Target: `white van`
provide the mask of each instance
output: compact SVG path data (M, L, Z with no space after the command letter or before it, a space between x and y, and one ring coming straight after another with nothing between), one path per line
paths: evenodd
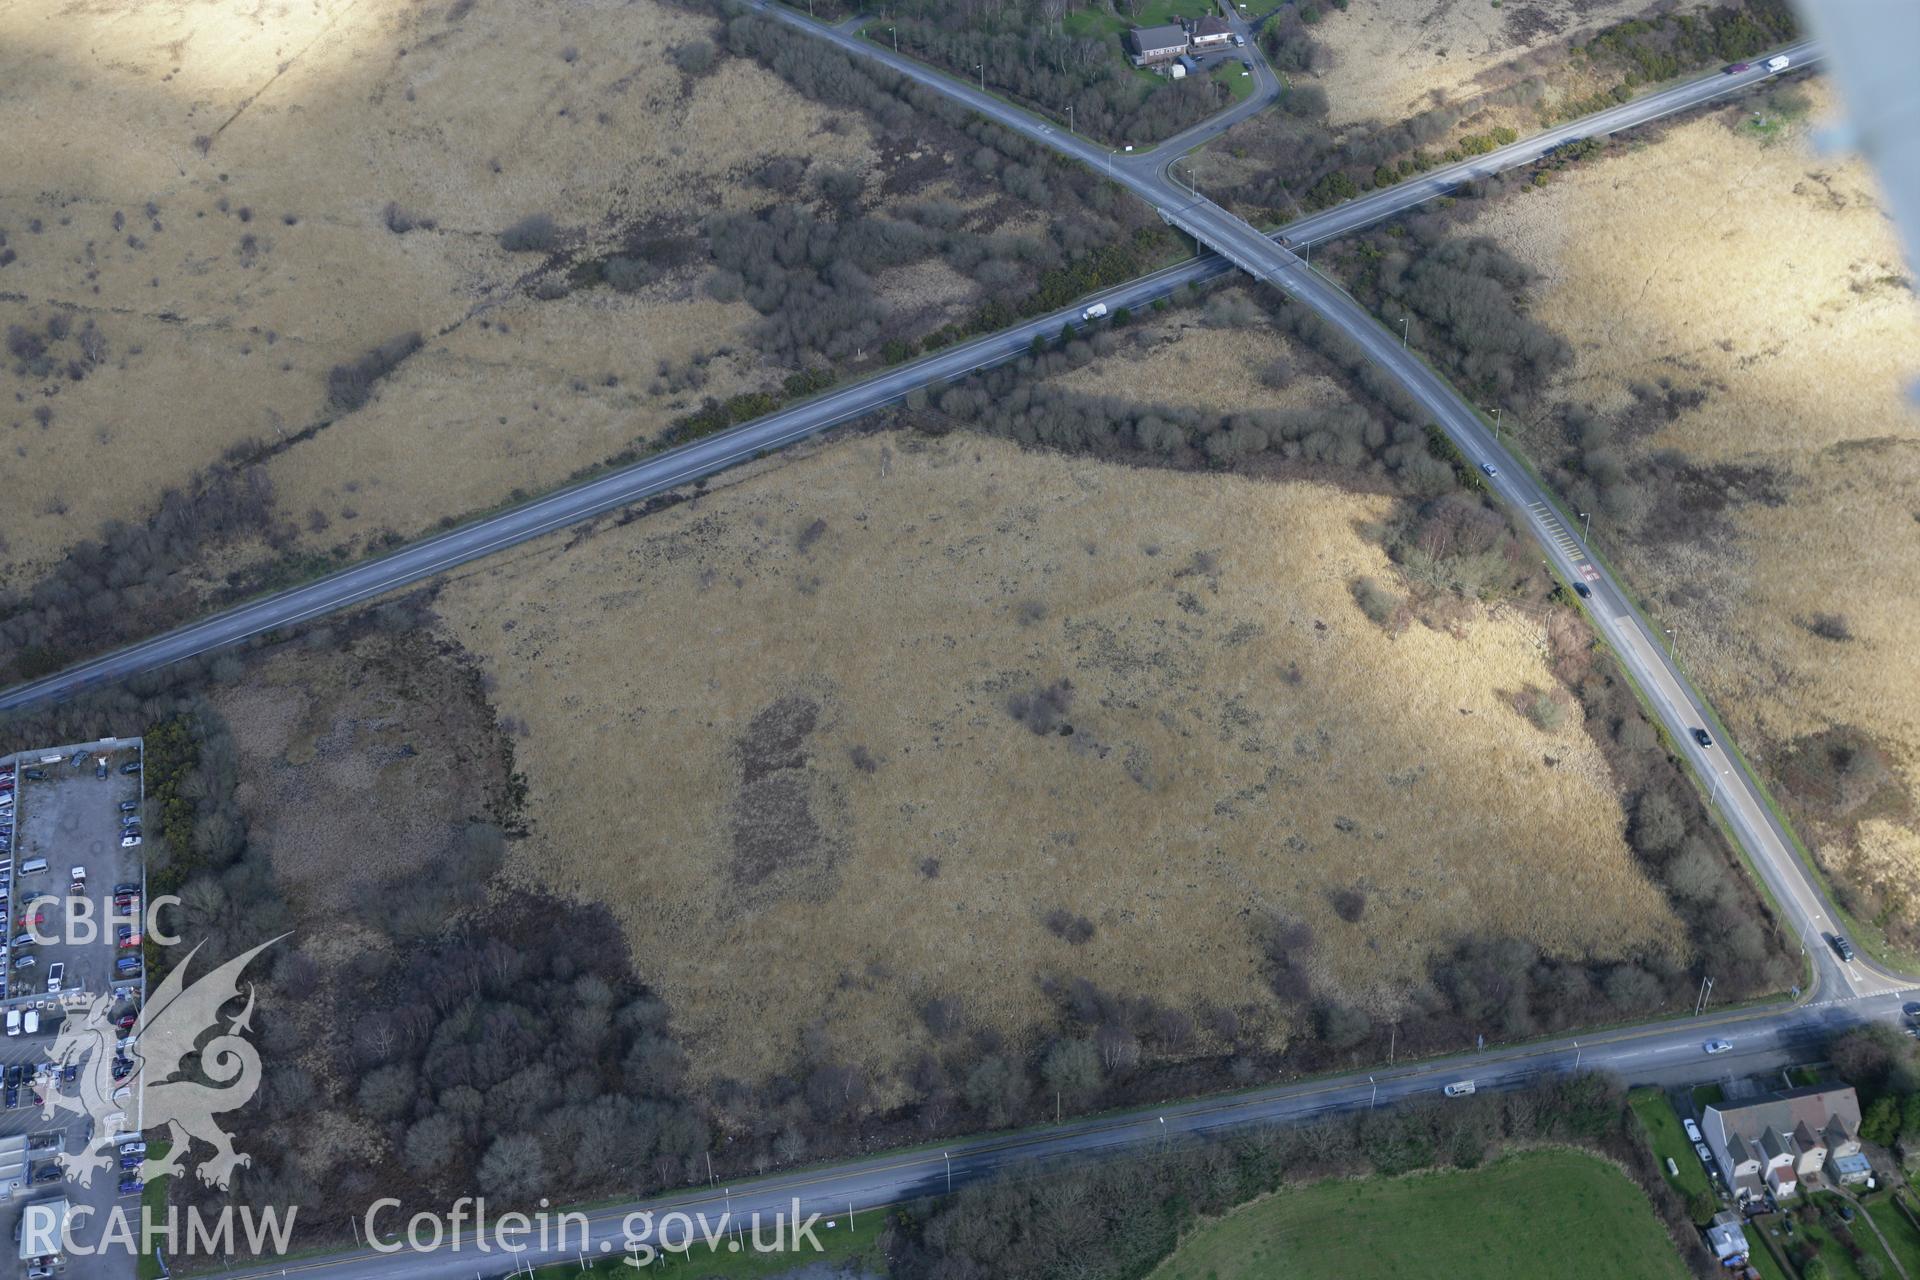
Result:
M1777 73L1786 70L1790 65L1790 59L1785 55L1776 55L1768 60L1765 65L1769 72Z
M37 1035L39 1031L39 1015L36 1010L28 1009L24 1016L24 1034L29 1035Z
M1443 1090L1446 1096L1456 1098L1471 1095L1475 1092L1475 1082L1471 1080L1453 1082L1445 1086Z
M44 872L48 866L47 860L43 858L32 858L23 862L19 869L22 875Z
M17 1008L7 1010L6 1033L9 1036L17 1036L21 1034L21 1011Z
M1109 312L1106 303L1096 303L1083 310L1082 315L1083 321L1089 321L1106 316Z

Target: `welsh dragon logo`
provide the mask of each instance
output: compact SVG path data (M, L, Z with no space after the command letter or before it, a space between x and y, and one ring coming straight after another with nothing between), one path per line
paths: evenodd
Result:
M165 1160L145 1162L140 1171L142 1181L182 1172L194 1138L214 1148L214 1155L198 1165L198 1175L205 1184L226 1190L237 1167L250 1164L252 1157L234 1150L230 1138L214 1117L244 1106L259 1089L263 1073L258 1052L246 1038L255 1001L251 983L246 986L244 1008L220 1029L221 1009L242 996L239 977L254 957L281 938L274 938L232 959L189 986L185 978L198 944L150 995L124 1049L108 1014L113 999L106 994L91 999L84 1017L68 1017L51 1049L55 1073L44 1087L41 1118L51 1121L62 1111L89 1116L93 1135L85 1147L58 1157L69 1179L90 1187L94 1172L117 1165L118 1144L148 1132L170 1129L171 1145ZM60 1068L78 1066L77 1092L70 1094L60 1089ZM133 1061L133 1071L119 1080L112 1075L116 1048ZM198 1054L197 1073L189 1074L187 1061Z

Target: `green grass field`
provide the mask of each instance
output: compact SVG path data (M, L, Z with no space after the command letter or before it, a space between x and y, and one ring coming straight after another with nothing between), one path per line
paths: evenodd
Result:
M1906 1269L1909 1276L1920 1276L1920 1233L1887 1195L1876 1195L1863 1200L1863 1206L1886 1239L1892 1252Z
M1227 87L1234 102L1238 102L1250 96L1255 82L1251 74L1246 74L1247 69L1238 61L1227 61L1214 69L1211 78Z
M1120 36L1131 28L1171 24L1177 16L1193 17L1212 11L1191 1L1183 4L1178 0L1144 0L1133 19L1122 19L1103 7L1090 6L1066 15L1061 23L1067 34L1081 37Z
M1346 1280L1472 1277L1476 1280L1522 1280L1569 1271L1616 1280L1684 1277L1687 1272L1642 1193L1617 1168L1591 1155L1568 1150L1523 1153L1476 1171L1324 1182L1279 1192L1201 1228L1154 1272L1155 1280L1260 1280L1277 1275L1341 1277Z
M555 1280L569 1276L685 1276L700 1280L771 1280L824 1263L839 1265L860 1258L866 1270L875 1274L885 1271L876 1246L886 1218L881 1210L858 1213L850 1231L845 1217L836 1218L836 1228L827 1230L824 1219L813 1229L824 1247L820 1253L756 1253L747 1248L738 1253L711 1252L702 1244L686 1254L663 1255L648 1267L636 1268L617 1255L594 1262L583 1272L577 1263L563 1263L541 1269L535 1274Z
M1684 1196L1710 1193L1712 1188L1707 1173L1686 1137L1680 1120L1662 1090L1655 1088L1634 1089L1629 1095L1629 1104L1647 1130L1652 1150L1661 1163L1663 1176ZM1666 1173L1665 1162L1670 1157L1680 1171L1678 1177Z

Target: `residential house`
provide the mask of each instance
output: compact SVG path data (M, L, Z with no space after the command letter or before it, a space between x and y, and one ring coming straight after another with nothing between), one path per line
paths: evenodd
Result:
M1802 1179L1822 1173L1830 1157L1858 1157L1860 1108L1853 1088L1829 1089L1816 1086L1782 1092L1744 1105L1706 1108L1700 1128L1726 1182L1740 1203L1772 1196L1777 1199L1794 1196Z
M1143 67L1173 60L1188 51L1189 39L1185 26L1174 24L1132 29L1127 38L1135 65Z
M1191 46L1197 52L1225 48L1230 42L1232 34L1230 26L1224 18L1210 14L1195 21L1191 29Z
M1750 1251L1742 1230L1743 1216L1733 1211L1724 1210L1714 1215L1705 1233L1707 1244L1723 1267L1736 1268L1745 1266Z

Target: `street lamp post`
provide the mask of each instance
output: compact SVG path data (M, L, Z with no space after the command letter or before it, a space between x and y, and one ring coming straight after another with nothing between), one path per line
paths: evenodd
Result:
M1573 1068L1577 1071L1579 1067L1582 1051L1577 1040L1573 1042L1576 1050L1576 1061Z
M1408 329L1410 317L1403 317L1402 321L1403 327L1403 350L1407 349L1408 339Z
M1370 1075L1368 1077L1370 1083L1371 1089L1369 1105L1369 1110L1373 1110L1377 1099L1377 1083L1374 1077Z
M950 1195L953 1189L952 1184L952 1174L950 1153L942 1151L946 1164L946 1170L947 1190Z
M1714 777L1710 794L1710 808L1714 806L1717 801L1717 793L1722 780L1730 775L1730 770L1722 769Z
M1677 631L1673 628L1665 628L1665 630L1670 637L1670 643L1669 662L1674 661L1677 650Z
M1583 541L1590 541L1590 513L1584 512L1580 514L1583 521Z
M1072 104L1068 104L1067 108L1070 135L1074 133L1073 116L1074 109Z
M1501 406L1491 406L1489 410L1495 418L1496 437L1498 438L1500 434ZM1404 326L1403 328L1403 346L1404 344ZM1405 322L1403 319L1403 327Z
M986 89L984 78L984 63L980 64L976 64L976 70L980 72L981 86L982 94Z
M893 40L893 49L897 55L899 50L898 46L897 28L890 25L889 30Z
M1700 993L1696 1003L1695 1016L1699 1015L1704 1005L1704 1001L1710 993L1714 980L1708 976L1704 977Z

